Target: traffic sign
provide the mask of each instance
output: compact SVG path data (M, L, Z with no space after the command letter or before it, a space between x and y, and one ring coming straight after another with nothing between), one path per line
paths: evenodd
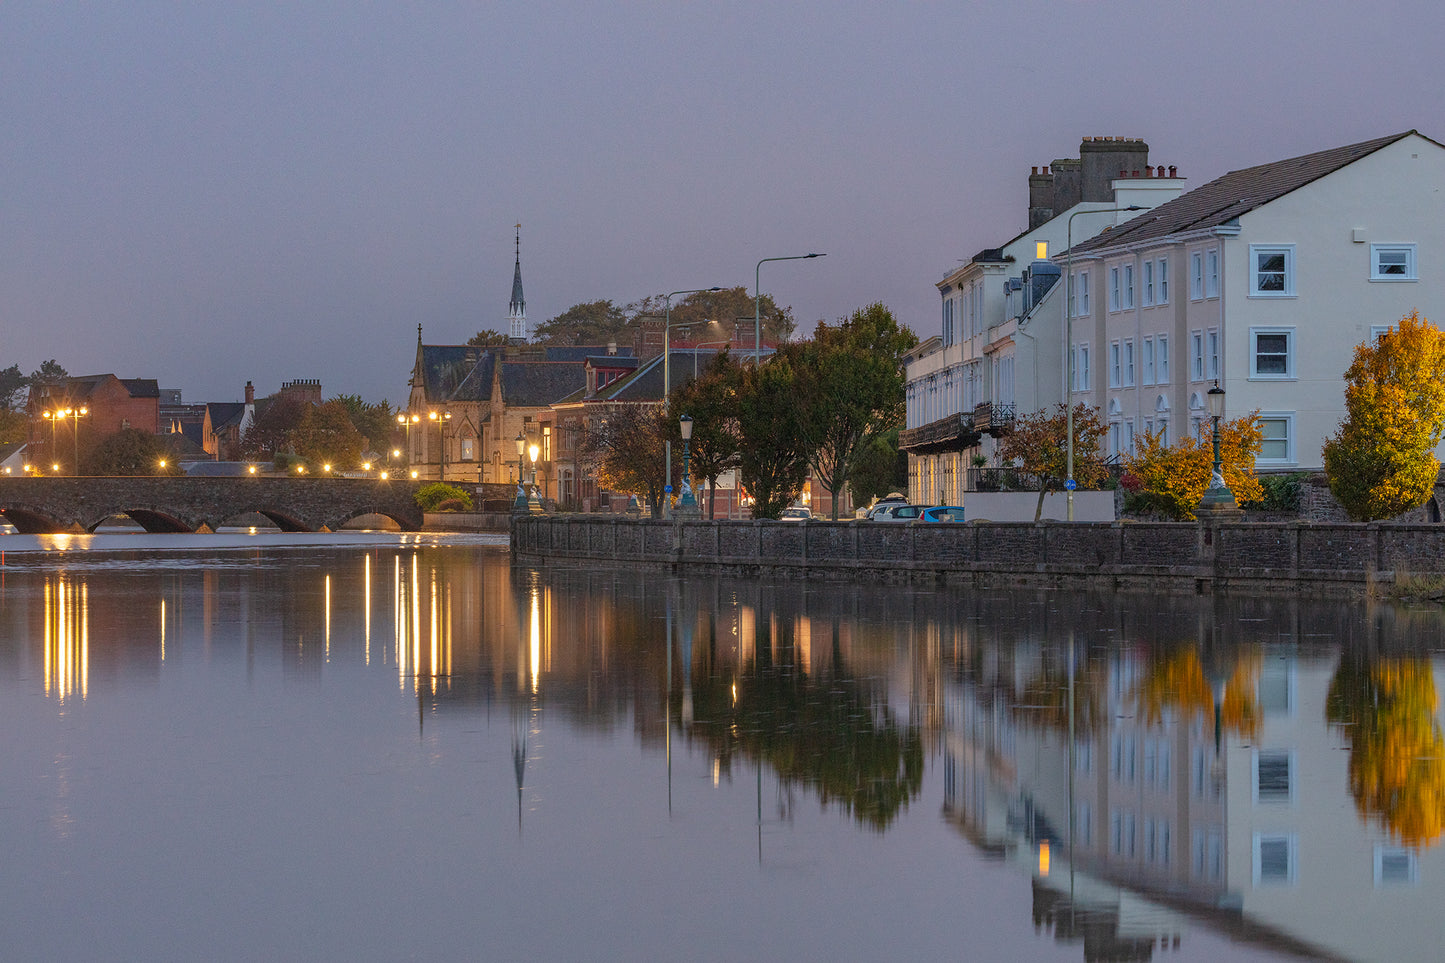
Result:
M1068 478L1064 485L1065 489L1071 492L1077 488L1077 484L1074 478Z

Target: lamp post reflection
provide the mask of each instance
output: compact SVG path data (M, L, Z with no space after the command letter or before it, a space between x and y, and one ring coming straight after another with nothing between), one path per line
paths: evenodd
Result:
M63 574L53 581L47 580L44 587L44 634L43 639L44 659L43 672L46 696L56 696L62 703L76 694L84 701L88 690L88 591L85 582L76 583Z

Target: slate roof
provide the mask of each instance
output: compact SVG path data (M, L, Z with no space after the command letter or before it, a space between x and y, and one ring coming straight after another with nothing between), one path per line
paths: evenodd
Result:
M1410 131L1231 172L1074 246L1074 255L1126 244L1144 242L1170 235L1222 226L1255 209L1281 197L1418 131Z
M552 404L585 386L585 368L582 364L566 362L504 362L501 371L501 386L503 402L510 407L544 407Z
M245 412L245 404L240 402L216 403L212 402L206 406L210 414L212 430L219 431L232 424L239 424Z
M95 389L104 381L115 376L109 373L85 376L72 376L65 381L67 395L77 399L88 398ZM157 379L117 379L133 398L161 398Z
M632 346L618 344L615 355L608 355L608 345L543 346L546 360L560 362L564 361L581 362L589 358L606 356L615 360L635 356Z
M657 402L663 399L664 370L663 355L659 354L643 362L634 373L622 377L601 388L592 398L585 398L585 387L560 400L572 403L580 401ZM674 348L669 351L671 368L672 386L675 389L693 376L694 358L699 372L721 352L722 348ZM764 347L764 356L771 354L773 349Z
M421 362L423 385L428 401L434 403L453 401L488 401L491 395L496 352L467 345L449 346L425 345L421 349Z

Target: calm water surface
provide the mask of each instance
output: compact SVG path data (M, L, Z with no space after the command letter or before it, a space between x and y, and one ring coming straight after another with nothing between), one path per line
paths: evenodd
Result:
M948 590L674 577L632 570L516 570L494 539L357 533L333 536L0 536L0 952L8 959L834 959L1437 959L1445 942L1445 751L1438 700L1445 636L1440 610L1257 599Z

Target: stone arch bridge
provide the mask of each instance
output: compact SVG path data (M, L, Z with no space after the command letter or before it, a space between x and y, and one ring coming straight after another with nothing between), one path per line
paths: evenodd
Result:
M375 513L394 520L403 530L414 531L422 527L423 515L412 497L423 483L409 480L265 477L28 477L0 477L0 515L22 534L92 531L111 516L127 516L147 531L159 533L208 532L250 513L260 514L286 532L314 532L335 530L355 517Z

